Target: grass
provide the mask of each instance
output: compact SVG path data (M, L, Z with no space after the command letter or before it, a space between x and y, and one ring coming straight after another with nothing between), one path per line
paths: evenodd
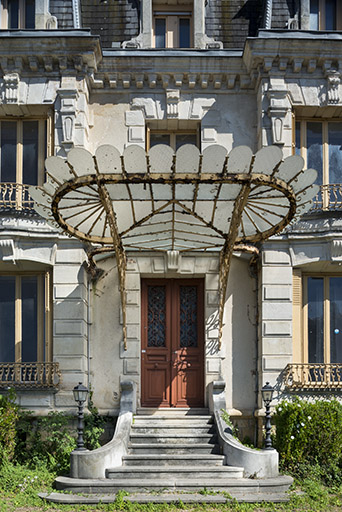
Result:
M307 479L301 482L297 481L291 493L291 498L288 503L272 504L274 503L253 504L232 502L225 504L204 504L194 505L184 504L181 499L181 494L178 501L172 504L153 504L143 505L126 502L123 498L128 494L122 491L117 494L116 502L112 504L86 505L59 505L46 502L37 497L38 492L50 492L54 490L52 486L55 475L49 472L44 467L34 470L21 466L15 466L9 463L0 470L0 512L40 512L52 510L59 512L96 511L158 512L184 510L205 511L267 512L276 511L307 512L336 512L342 510L342 488L329 488L314 480ZM211 491L205 489L200 493L204 495L212 495Z

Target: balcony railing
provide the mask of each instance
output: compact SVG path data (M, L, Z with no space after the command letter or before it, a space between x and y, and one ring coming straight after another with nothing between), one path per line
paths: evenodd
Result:
M59 384L61 376L58 363L45 362L43 363L37 362L35 363L0 363L0 389L11 387L18 389L28 389L37 388L41 389L52 388L57 388Z
M0 209L27 210L34 210L34 202L30 196L28 190L30 185L27 185L19 183L0 183Z
M284 371L284 383L286 388L290 390L322 390L327 389L331 390L336 389L342 389L342 364L333 363L329 364L309 364L288 364Z
M342 184L332 184L328 185L320 185L320 191L317 195L313 200L313 205L311 211L320 211L325 210L329 211L342 210Z

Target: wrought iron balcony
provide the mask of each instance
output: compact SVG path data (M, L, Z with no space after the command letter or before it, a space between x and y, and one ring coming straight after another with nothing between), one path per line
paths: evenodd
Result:
M285 369L283 374L285 387L290 390L296 391L299 390L325 390L342 389L342 364L333 363L327 364L288 364Z
M0 209L23 210L34 210L34 202L29 194L29 185L18 183L0 183Z
M46 362L42 363L38 362L32 363L0 363L0 389L11 387L18 389L28 389L37 388L42 389L57 388L61 377L61 373L59 367L59 363Z
M311 211L323 211L321 210L330 211L335 211L342 210L342 184L331 184L327 185L320 185L320 191L317 195L313 200L313 205Z

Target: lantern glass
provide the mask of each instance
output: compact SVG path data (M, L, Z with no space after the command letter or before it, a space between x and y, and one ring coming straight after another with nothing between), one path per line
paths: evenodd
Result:
M81 383L78 384L78 385L74 387L73 392L74 398L76 402L80 402L82 403L86 401L87 399L88 393L88 389Z
M261 389L262 397L262 398L265 403L269 403L272 401L274 389L270 384L269 382L266 382L266 385Z

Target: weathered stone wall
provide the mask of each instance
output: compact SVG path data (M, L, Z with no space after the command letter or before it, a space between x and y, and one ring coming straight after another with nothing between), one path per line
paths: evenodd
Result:
M257 0L209 0L206 10L206 33L207 35L223 42L224 47L235 49L243 48L246 37L251 36L255 36L260 25L262 13L261 2Z
M93 0L81 0L81 10L82 26L85 28L90 28L93 34L100 35L103 48L111 48L113 43L120 43L138 35L139 31L138 4L137 0L108 0L106 3L102 2L94 3Z

